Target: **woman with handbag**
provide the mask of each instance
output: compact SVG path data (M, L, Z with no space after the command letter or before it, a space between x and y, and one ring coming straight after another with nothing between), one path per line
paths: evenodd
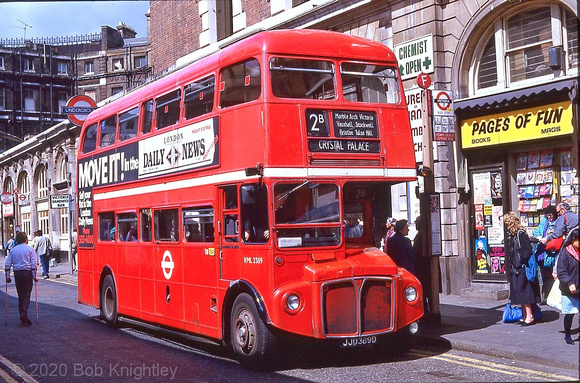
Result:
M527 233L521 223L519 218L515 212L511 211L504 215L504 222L511 237L509 247L510 273L510 295L511 303L522 307L522 319L520 322L521 326L528 326L536 323L532 311L532 305L539 303L539 285L537 279L533 282L529 281L525 271L530 257L534 256L531 242Z
M560 284L562 308L562 314L564 314L564 324L565 340L567 344L575 344L571 337L571 330L574 314L580 312L579 293L578 288L580 287L579 280L580 258L580 247L579 230L576 228L569 232L568 236L564 242L558 258L557 269L557 273Z
M547 249L545 244L538 242L535 252L540 269L541 283L541 296L542 300L541 304L545 304L546 300L554 282L552 275L558 251L553 249ZM550 205L544 209L544 217L540 222L539 226L533 230L533 236L540 240L553 232L557 216L556 206Z

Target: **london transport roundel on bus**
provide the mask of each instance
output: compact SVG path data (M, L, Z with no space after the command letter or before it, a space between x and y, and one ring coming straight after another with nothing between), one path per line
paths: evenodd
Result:
M88 115L91 112L97 108L96 102L90 97L85 95L77 95L70 98L62 109L62 113L67 114L69 120L75 125L82 126Z

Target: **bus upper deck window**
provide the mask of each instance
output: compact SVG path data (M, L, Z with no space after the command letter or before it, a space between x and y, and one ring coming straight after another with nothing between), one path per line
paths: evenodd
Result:
M329 100L335 98L335 74L333 62L302 59L278 58L271 58L270 63L272 90L275 97L282 98L315 99L322 100Z
M211 112L213 109L215 79L212 75L212 77L201 80L190 84L186 86L184 91L185 95L184 105L185 111L185 119L189 119Z
M114 144L116 137L116 127L117 115L108 118L102 121L101 122L101 130L100 147L106 147Z
M97 137L97 125L96 123L91 125L86 129L86 133L84 137L82 148L83 148L83 153L88 153L96 149Z
M359 63L343 63L341 66L341 72L343 88L343 95L347 101L397 104L400 100L400 92L397 68L389 66Z
M139 112L139 108L135 108L119 115L119 125L120 135L119 137L120 141L136 137L137 133Z
M153 100L148 100L142 104L143 121L142 132L143 134L148 133L151 131L153 119Z
M247 102L258 99L261 93L261 73L259 63L255 58L244 62L232 65L223 69L221 73L220 94L220 107L223 108Z
M156 110L156 123L157 129L159 129L172 125L176 124L179 120L180 114L181 95L181 91L182 90L178 89L174 91L157 99L155 108Z

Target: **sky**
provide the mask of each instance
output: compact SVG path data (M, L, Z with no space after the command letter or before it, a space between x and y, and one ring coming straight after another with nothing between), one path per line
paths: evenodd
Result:
M147 37L147 24L145 14L149 8L149 1L20 1L12 1L0 0L0 38L22 38L26 32L26 38L67 36L94 33L100 33L101 25L107 25L115 28L119 22L123 22L136 30L138 37Z

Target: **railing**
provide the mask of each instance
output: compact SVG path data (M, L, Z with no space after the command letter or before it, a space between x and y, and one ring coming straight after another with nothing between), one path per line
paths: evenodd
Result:
M9 47L15 47L24 46L27 44L43 44L55 46L73 45L80 44L84 44L101 41L102 37L100 33L94 33L92 34L87 34L70 36L48 37L44 37L28 39L20 38L0 38L0 46Z

